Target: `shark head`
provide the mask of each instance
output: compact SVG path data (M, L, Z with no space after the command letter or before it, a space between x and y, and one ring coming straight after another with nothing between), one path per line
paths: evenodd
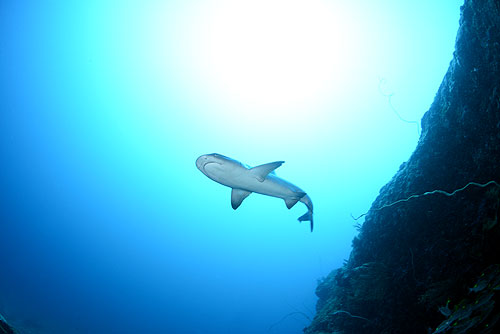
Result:
M220 182L225 176L236 168L244 167L240 162L217 153L208 154L202 155L196 160L196 165L199 170L208 177L213 180Z
M222 155L215 153L211 153L213 154L209 154L201 155L196 161L196 165L199 170L204 174L210 177L210 175L208 175L208 172L205 167L210 164L224 165L224 163L228 158Z

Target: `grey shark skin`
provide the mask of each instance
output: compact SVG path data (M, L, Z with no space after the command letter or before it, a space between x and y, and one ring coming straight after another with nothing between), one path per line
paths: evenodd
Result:
M274 170L282 165L285 161L277 161L261 165L251 168L238 161L216 153L200 156L196 161L196 165L199 170L208 177L216 182L226 186L232 188L231 199L231 206L236 210L241 204L243 200L253 192L265 195L284 199L286 205L288 209L292 208L299 200L307 206L308 210L305 214L298 218L299 221L311 221L311 233L313 229L313 205L311 199L303 190L289 182L280 178L275 175Z

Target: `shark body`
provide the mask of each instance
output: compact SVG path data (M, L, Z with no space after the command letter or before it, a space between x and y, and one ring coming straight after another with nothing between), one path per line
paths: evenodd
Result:
M226 186L232 188L231 197L231 202L232 208L236 210L241 204L243 200L253 192L283 199L288 209L292 208L299 201L303 203L307 206L308 210L305 214L298 218L299 221L310 221L311 231L313 230L313 205L311 199L303 190L289 182L275 175L274 170L282 165L285 161L277 161L257 166L252 168L243 164L238 161L216 153L200 156L196 161L196 165L199 170L208 177L216 182Z

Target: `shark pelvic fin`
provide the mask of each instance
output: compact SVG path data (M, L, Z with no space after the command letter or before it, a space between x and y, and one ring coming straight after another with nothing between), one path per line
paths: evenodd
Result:
M285 162L283 161L275 161L277 162L273 162L257 166L250 169L251 173L256 177L258 181L263 182L267 176L269 174L279 167Z
M306 193L302 192L297 192L296 195L296 197L293 197L284 199L285 202L288 209L291 209L302 197L306 195Z
M244 199L250 195L252 193L251 192L240 189L237 189L233 188L231 194L231 205L234 210L235 210L240 206Z
M290 209L301 199L297 198L287 198L289 199L285 199L285 203L288 209Z

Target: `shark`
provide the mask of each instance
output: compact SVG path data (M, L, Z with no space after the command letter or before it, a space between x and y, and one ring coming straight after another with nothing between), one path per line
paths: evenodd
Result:
M308 210L305 214L298 218L299 222L306 221L310 221L310 225L311 233L313 230L313 205L309 196L303 190L291 183L277 176L275 170L282 165L285 161L277 161L251 167L233 159L217 153L205 154L197 158L196 163L197 168L205 175L212 180L227 187L231 188L231 206L235 210L240 206L244 199L248 197L251 193L255 193L283 199L288 209L291 209L296 203L301 202L305 204Z

